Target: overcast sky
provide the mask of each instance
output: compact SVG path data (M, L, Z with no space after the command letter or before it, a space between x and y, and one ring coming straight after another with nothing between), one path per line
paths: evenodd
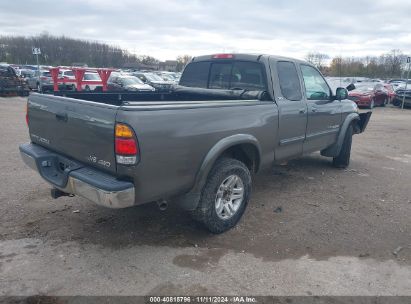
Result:
M243 0L227 1L209 0L205 1L197 0L118 0L114 1L102 0L59 0L0 0L0 34L15 35L35 35L45 31L53 35L65 35L70 37L105 42L125 48L139 55L146 54L162 59L172 59L181 54L196 55L223 52L242 52L267 53L302 58L309 52L322 52L333 56L337 55L348 56L379 55L392 49L400 49L407 54L411 53L411 0L376 0L368 1L354 0L334 1L330 0L310 1L275 0L249 1Z

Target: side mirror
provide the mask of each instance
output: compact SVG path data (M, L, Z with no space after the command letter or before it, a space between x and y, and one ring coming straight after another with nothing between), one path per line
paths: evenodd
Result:
M341 100L349 98L348 97L348 90L344 88L340 87L336 89L336 99L341 101Z
M354 84L352 83L346 87L347 91L351 91L355 89L356 88Z

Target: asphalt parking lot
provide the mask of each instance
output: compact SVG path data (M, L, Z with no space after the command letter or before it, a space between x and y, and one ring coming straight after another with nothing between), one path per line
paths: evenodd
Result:
M18 151L18 145L28 141L24 98L0 98L0 295L149 295L411 295L411 111L394 108L375 108L366 133L354 137L351 166L346 171L333 168L329 159L313 154L278 167L255 177L252 198L244 217L236 228L221 235L212 235L193 222L187 214L172 205L165 211L159 211L156 204L121 210L104 209L78 197L53 200L49 196L50 186L22 163Z

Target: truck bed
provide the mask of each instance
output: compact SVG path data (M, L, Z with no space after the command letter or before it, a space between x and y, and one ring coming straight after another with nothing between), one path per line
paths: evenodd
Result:
M194 185L197 173L208 152L222 139L240 134L246 134L261 143L261 163L272 163L274 159L274 145L278 123L278 113L276 105L271 101L260 100L261 92L226 91L216 90L188 89L188 91L157 95L163 96L163 100L147 100L143 97L149 94L139 94L139 100L128 101L108 100L104 103L58 96L39 94L32 94L29 99L29 130L31 141L35 144L82 164L113 175L118 179L131 181L136 187L136 202L141 203L173 195L187 191ZM135 167L116 164L114 149L114 127L116 123L124 123L132 127L137 137L140 153L140 161Z

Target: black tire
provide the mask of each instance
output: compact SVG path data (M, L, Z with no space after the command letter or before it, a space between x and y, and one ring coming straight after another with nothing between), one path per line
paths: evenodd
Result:
M347 129L342 146L340 152L338 156L333 158L333 165L338 168L346 168L349 166L350 160L351 149L352 143L353 127L351 124Z
M382 104L381 103L381 107L385 107L388 103L388 98L385 98Z
M196 210L192 212L194 219L201 223L211 232L216 234L224 232L235 226L242 216L248 203L251 192L251 187L252 183L250 171L248 169L243 163L237 160L229 158L220 158L215 164L211 171L203 188L199 204ZM216 206L217 193L224 181L231 177L234 175L241 179L243 186L243 197L238 208L232 216L226 219L221 218L217 213Z

